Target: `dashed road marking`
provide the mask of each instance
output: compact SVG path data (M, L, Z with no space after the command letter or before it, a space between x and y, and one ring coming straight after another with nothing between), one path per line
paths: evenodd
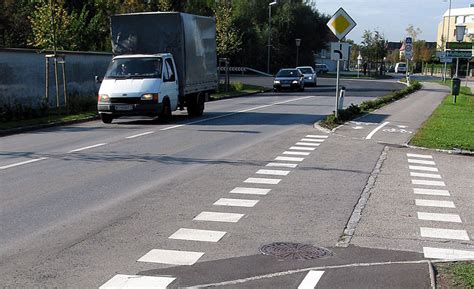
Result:
M453 202L452 201L448 201L430 200L420 199L416 199L415 202L416 206L434 207L451 208L455 208L455 206Z
M257 171L256 174L271 175L283 176L287 176L290 172L291 171L281 170L271 170L261 169Z
M309 151L313 151L317 148L309 147L293 146L288 149L293 150L298 150Z
M407 155L406 153L407 157L420 158L428 159L432 159L433 158L432 155L427 155L417 154L407 153Z
M418 166L415 166L409 165L409 169L412 170L418 170L425 171L438 172L438 169L435 167Z
M85 150L94 148L102 146L107 145L107 143L100 143L98 144L97 144L89 146L76 149L70 151L67 153L71 153L83 151Z
M98 288L101 289L120 289L143 288L148 288L165 289L176 280L176 278L170 277L143 276L141 275L129 275L120 274L116 275L104 284Z
M162 264L179 265L192 265L196 263L204 254L203 252L181 251L173 250L169 250L153 249L146 254L137 261L141 262L158 263Z
M411 163L419 164L430 165L436 165L434 161L421 160L415 159L408 159L408 162Z
M300 141L304 142L308 142L321 143L325 141L325 139L311 139L303 138Z
M298 287L298 289L314 289L318 283L324 273L324 271L315 271L311 270L313 271L309 271L303 280Z
M321 138L325 139L329 137L326 135L307 135L304 137L309 138Z
M420 233L422 237L431 238L445 239L460 240L466 240L466 241L470 240L468 235L466 231L464 230L460 230L444 229L434 228L420 227Z
M152 134L155 132L153 131L148 131L150 132L146 132L130 136L126 137L126 139L131 139L147 135Z
M172 239L187 240L192 241L213 242L217 242L227 233L222 231L201 230L184 228L180 228L179 230L172 234L169 238Z
M415 177L421 177L430 178L439 179L443 178L440 176L442 175L436 174L420 173L416 172L410 172L410 176Z
M474 260L474 251L461 250L451 249L439 248L427 247L423 247L424 257L427 258L437 259L452 260Z
M249 178L245 180L244 183L248 183L263 184L271 184L275 185L279 183L281 180L282 179L278 179L260 178Z
M459 215L455 214L435 213L421 212L417 212L418 219L423 220L432 221L447 222L462 223L462 222Z
M11 168L19 166L36 162L47 159L47 157L40 157L42 158L28 160L26 161L21 162L8 165L2 166L1 165L0 170L8 169Z
M266 165L266 167L281 167L292 168L296 168L298 164L284 163L277 163L271 162Z
M241 187L237 187L231 191L230 192L230 193L239 194L262 195L265 195L269 193L271 190L272 189L255 188Z
M253 207L260 201L258 200L240 199L220 198L220 199L213 204L213 205L218 206L225 206L244 207Z
M450 196L449 192L448 190L434 189L427 189L419 188L415 188L413 189L415 194L427 195L444 196Z
M199 221L222 222L233 223L235 223L239 221L244 215L245 214L229 213L213 212L209 212L203 211L192 220Z
M274 159L277 161L293 161L300 162L304 160L304 158L292 157L279 156Z
M282 153L285 155L298 155L307 156L311 154L308 152L300 152L290 151L286 151Z
M437 186L442 186L442 187L446 186L444 182L442 181L435 181L423 180L413 179L412 182L412 184L417 185Z

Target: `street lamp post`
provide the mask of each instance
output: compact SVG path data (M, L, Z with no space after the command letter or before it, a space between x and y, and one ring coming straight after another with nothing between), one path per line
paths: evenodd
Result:
M301 39L295 39L297 51L296 52L296 65L297 67L299 63L298 59L299 61L299 48L301 44Z
M267 73L270 73L270 69L271 47L271 36L272 32L271 25L271 8L272 6L277 4L277 1L274 1L268 4L269 10L269 27L268 38L267 57Z
M362 57L360 52L359 50L359 54L357 58L357 70L358 68L357 72L358 70L357 76L359 79L360 75L360 66L362 63Z
M462 42L464 38L466 26L461 24L457 24L455 29L456 41L458 42ZM456 64L456 71L455 76L457 79L458 75L459 59L459 57L457 57Z
M452 4L451 0L449 0L448 19L447 33L446 34L447 37L444 48L444 56L446 56L446 42L449 42L449 38L450 34L449 30L450 30L451 12L451 4ZM447 64L446 57L445 58L444 66L443 81L447 81L446 80ZM444 15L443 17L443 31L444 29ZM444 31L443 32L444 34Z

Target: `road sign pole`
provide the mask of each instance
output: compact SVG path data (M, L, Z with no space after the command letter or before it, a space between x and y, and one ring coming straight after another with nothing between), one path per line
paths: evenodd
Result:
M407 86L411 85L410 84L409 69L409 61L407 57L406 58L406 76Z
M455 77L458 77L458 72L459 62L459 58L460 57L456 58L456 70Z
M466 87L468 84L469 70L470 59L469 58L467 63L466 78Z
M339 90L340 72L340 60L337 60L337 68L336 73L337 71L336 78L336 96L335 113L335 117L338 118L339 99Z

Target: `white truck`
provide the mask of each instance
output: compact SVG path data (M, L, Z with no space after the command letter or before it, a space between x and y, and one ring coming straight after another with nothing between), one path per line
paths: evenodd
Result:
M215 20L212 18L176 12L151 12L115 15L111 17L111 26L112 48L114 56L101 83L98 95L98 113L104 123L111 123L114 118L139 115L157 117L165 121L170 121L172 111L186 107L190 116L199 116L203 114L205 101L209 99L209 94L217 89L218 84L215 27Z

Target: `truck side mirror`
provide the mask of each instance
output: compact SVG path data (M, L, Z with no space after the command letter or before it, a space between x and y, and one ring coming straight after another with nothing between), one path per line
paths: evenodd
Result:
M95 82L99 84L101 83L103 79L96 75L95 78Z

